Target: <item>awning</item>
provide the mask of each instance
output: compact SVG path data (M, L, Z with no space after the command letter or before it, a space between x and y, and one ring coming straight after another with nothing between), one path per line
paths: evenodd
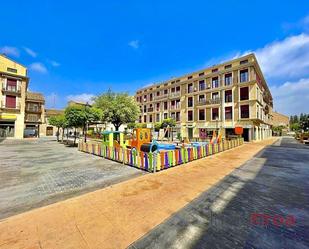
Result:
M5 115L7 114L4 114L0 115L0 120L16 120L17 119L16 115L11 115L9 114Z

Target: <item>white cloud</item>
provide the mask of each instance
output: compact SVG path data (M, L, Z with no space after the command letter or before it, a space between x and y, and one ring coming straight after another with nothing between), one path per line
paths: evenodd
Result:
M133 40L129 42L128 45L133 48L136 49L138 49L140 46L140 41L138 40Z
M20 56L20 52L18 48L9 46L5 46L0 48L0 52L1 54L5 54L9 56L19 57Z
M34 58L37 57L37 53L35 52L31 49L30 48L24 47L25 52L29 55Z
M66 97L67 101L74 101L83 103L87 103L92 104L93 102L93 98L96 96L93 94L83 93L81 94L73 95L69 95Z
M276 86L271 87L271 91L274 99L274 110L289 115L302 113L308 113L309 93L309 78L305 78L294 82L287 82L282 85Z
M292 78L305 76L309 74L309 35L305 34L299 34L301 35L291 36L281 41L277 41L269 44L260 49L257 49L255 52L262 69L264 73L267 77L274 78Z
M44 64L39 62L37 62L30 64L29 67L30 70L35 71L41 73L47 73L47 69Z
M61 64L57 62L52 60L51 62L50 60L51 65L55 67L61 66L59 65Z

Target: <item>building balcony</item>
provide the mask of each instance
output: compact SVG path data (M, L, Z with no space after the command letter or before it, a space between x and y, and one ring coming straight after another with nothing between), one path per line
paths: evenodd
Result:
M14 94L21 94L21 87L19 86L13 86L5 85L3 82L2 87L2 91L3 93Z
M172 105L170 106L170 110L179 110L181 108L180 105L181 104L177 105Z
M31 107L27 107L25 111L27 112L34 113L42 113L42 108L41 107L35 108Z
M147 112L153 112L155 110L153 109L155 108L151 107L147 109Z
M220 98L216 98L214 99L206 99L208 100L204 99L200 100L197 102L197 106L208 105L221 104L221 100Z
M20 111L20 102L16 102L15 106L9 105L4 102L1 102L0 109L4 110L2 111L13 112Z
M26 115L25 118L25 122L30 123L41 123L41 119L40 115Z
M180 91L178 92L174 92L169 94L169 98L179 98L181 96L181 92Z
M164 95L155 96L154 98L155 100L159 100L163 99L168 98L168 94L162 94Z

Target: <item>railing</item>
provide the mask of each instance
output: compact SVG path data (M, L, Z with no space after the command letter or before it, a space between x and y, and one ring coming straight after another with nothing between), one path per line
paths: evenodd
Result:
M176 105L171 105L170 109L173 110L174 110L180 109L180 104Z
M152 107L151 107L146 110L149 112L153 112L154 108Z
M38 115L26 115L25 119L27 123L28 122L41 122L41 117Z
M20 110L20 102L16 102L16 103L15 107L10 106L5 103L6 102L1 102L1 107L0 105L1 109L14 110Z
M33 112L38 113L42 112L42 108L41 107L35 108L31 107L27 107L26 110L26 112Z
M168 94L162 94L164 95L155 96L154 99L157 100L161 99L168 98Z
M209 99L205 100L207 99L199 100L197 103L197 105L206 105L219 104L221 103L221 99L220 98L217 98L213 99Z
M176 98L181 96L181 94L179 90L178 92L170 93L169 96L171 98Z
M21 93L21 87L17 85L17 86L4 85L6 84L4 82L2 85L2 90L5 91L15 93Z

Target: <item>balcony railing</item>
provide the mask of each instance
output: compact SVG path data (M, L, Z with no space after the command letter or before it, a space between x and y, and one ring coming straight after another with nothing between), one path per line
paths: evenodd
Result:
M174 92L169 94L169 97L172 98L176 98L181 96L181 94L179 90L178 92Z
M153 112L155 110L153 109L155 108L151 107L147 109L147 112Z
M27 122L41 122L41 119L39 115L35 116L36 115L26 115L25 120Z
M11 106L2 101L0 107L2 108L0 109L15 110L20 110L20 102L16 102L15 106Z
M7 85L3 83L2 86L2 91L4 91L12 93L21 93L21 87L17 85L18 86L13 86Z
M177 105L171 105L170 108L171 110L175 110L180 109L180 104L175 104Z
M216 98L212 99L206 99L208 100L204 99L200 100L197 102L197 105L206 105L219 104L221 103L221 99L219 98Z
M26 112L28 112L41 113L42 112L42 108L40 107L27 107L26 110Z
M157 100L161 99L168 98L168 94L162 94L164 95L155 96L154 99Z

